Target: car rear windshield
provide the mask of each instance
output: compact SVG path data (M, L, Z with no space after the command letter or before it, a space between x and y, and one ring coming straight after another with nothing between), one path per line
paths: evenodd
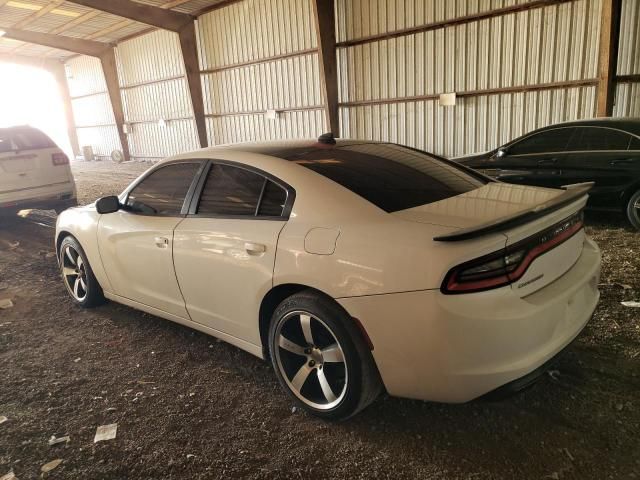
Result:
M488 182L481 177L474 175L461 168L423 152L392 144L375 144L371 143L327 148L318 148L288 157L291 161L310 169L338 183L387 212L394 212L446 199L478 188Z
M0 130L0 138L10 139L13 144L12 149L23 150L32 150L57 147L56 145L49 137L39 130L32 128L19 127L21 128L12 128Z

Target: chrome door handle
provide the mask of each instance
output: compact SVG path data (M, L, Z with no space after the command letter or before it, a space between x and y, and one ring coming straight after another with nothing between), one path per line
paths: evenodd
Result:
M169 239L165 237L155 237L154 240L155 243L158 248L167 248L167 247L169 243Z
M632 157L627 159L620 159L612 160L609 164L613 166L623 164L631 164L633 161Z
M264 253L266 250L266 246L263 244L255 243L251 242L247 242L243 245L247 253L256 255Z

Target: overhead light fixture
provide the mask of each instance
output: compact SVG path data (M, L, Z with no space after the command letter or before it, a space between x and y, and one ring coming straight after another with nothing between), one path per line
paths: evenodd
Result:
M3 37L6 33L6 31L0 29L0 37Z
M44 8L40 5L18 1L13 0L9 0L6 4L7 6L17 8L34 11L38 11ZM81 16L79 12L63 9L54 8L49 13L70 17L76 17Z

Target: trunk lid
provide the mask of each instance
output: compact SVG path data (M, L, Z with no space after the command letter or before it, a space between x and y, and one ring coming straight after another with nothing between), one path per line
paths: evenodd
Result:
M40 187L59 185L71 182L71 177L69 165L54 165L53 154L63 155L62 151L56 147L49 148L16 152L15 151L0 153L0 194L11 196L23 196L28 190Z
M539 243L558 241L553 247L534 259L520 278L510 286L519 296L524 297L553 282L573 266L582 252L585 235L583 229L569 236L567 230L575 227L575 215L583 209L587 199L588 188L563 190L542 188L493 182L472 191L440 201L393 213L404 220L449 227L450 232L433 240L461 243L474 242L480 237L499 232L506 237L506 251L522 248L533 249Z

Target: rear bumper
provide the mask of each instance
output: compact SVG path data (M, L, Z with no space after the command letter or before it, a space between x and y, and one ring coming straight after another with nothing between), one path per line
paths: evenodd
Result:
M67 193L44 197L12 201L0 201L0 213L7 212L14 212L26 209L48 209L63 210L78 205L77 199L74 192Z
M363 297L344 298L338 300L350 314L360 320L374 344L373 355L388 392L396 396L454 403L466 402L529 375L564 349L580 332L591 317L599 299L598 285L600 268L600 252L595 243L587 239L578 261L562 276L537 292L521 298L510 288L453 296L434 290Z

